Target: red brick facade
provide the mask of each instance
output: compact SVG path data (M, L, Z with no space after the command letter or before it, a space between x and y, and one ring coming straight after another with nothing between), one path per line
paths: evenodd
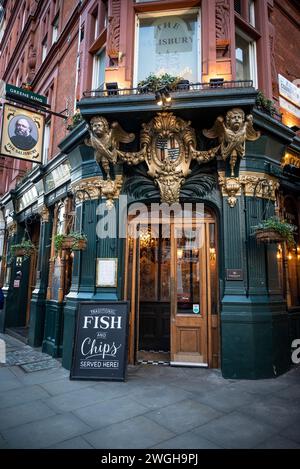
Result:
M0 32L1 41L0 46L0 78L6 82L21 86L23 82L30 82L34 92L46 95L53 111L60 112L66 110L71 117L76 107L76 100L80 99L84 91L92 88L93 55L106 43L107 59L105 81L117 81L120 87L130 87L133 83L134 57L134 39L135 15L141 12L196 7L201 8L201 59L202 81L207 82L210 78L221 76L228 80L236 78L235 55L235 27L241 29L252 39L256 41L257 54L258 86L268 97L278 99L277 74L280 73L290 81L294 81L299 87L300 73L299 53L300 47L300 8L297 1L289 0L256 0L255 5L255 28L249 24L248 0L241 0L239 13L233 9L236 3L232 0L165 0L158 2L142 2L136 3L132 0L84 0L80 2L76 0L26 0L22 1L4 0L3 5L5 15ZM31 167L31 163L1 157L0 168L0 194L13 189L20 178ZM51 116L49 160L59 153L58 144L67 134L67 122L58 117ZM58 20L57 39L53 41L54 22Z

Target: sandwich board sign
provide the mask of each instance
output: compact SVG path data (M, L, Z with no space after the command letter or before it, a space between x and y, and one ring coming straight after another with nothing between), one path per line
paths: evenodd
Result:
M126 379L127 357L128 317L128 302L124 301L116 302L87 302L79 302L77 313L76 330L73 351L73 356L70 379L104 380L119 381L123 381Z

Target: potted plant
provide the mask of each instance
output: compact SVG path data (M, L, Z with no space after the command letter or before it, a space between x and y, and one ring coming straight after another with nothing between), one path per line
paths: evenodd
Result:
M275 117L278 113L273 101L269 99L260 91L259 90L256 99L256 104L257 108L263 112L268 114L272 117Z
M182 82L182 77L173 76L167 73L158 76L151 74L146 78L138 83L138 88L141 93L154 92L161 89L166 88L171 91L176 89L179 82Z
M286 242L289 249L295 246L294 234L297 228L296 226L289 223L284 220L280 220L277 216L273 216L263 221L258 225L253 227L255 237L258 242L267 243L273 243Z
M67 130L71 131L79 124L83 121L83 118L81 114L79 109L76 109L75 114L71 117L72 121L67 127Z
M18 244L11 245L10 251L12 257L22 257L26 258L30 257L33 252L35 251L35 247L33 243L29 240L25 240L24 237L21 242Z
M56 253L60 252L62 250L69 250L73 251L78 250L84 250L86 249L87 239L86 235L79 232L71 232L68 234L57 234L54 239L55 249Z

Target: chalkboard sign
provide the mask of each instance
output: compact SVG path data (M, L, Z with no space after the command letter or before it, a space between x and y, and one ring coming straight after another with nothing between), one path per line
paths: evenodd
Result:
M73 352L73 359L70 376L70 379L86 379L107 380L124 381L126 372L127 358L128 313L128 302L81 302L78 306L75 338Z

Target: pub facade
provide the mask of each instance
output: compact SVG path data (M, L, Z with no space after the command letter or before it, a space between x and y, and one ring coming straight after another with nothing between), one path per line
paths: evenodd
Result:
M272 2L203 1L199 2L108 2L108 20L88 50L87 43L94 16L92 5L81 7L81 23L86 27L79 47L82 63L88 64L93 52L96 65L89 83L88 73L79 80L80 98L76 104L82 120L59 142L59 154L43 165L34 167L18 186L4 194L1 201L7 230L4 244L3 285L6 301L1 320L2 331L28 330L28 343L55 357L62 357L63 366L70 370L78 304L83 301L127 301L129 310L128 363L159 362L179 366L220 368L225 378L274 378L290 369L293 340L300 337L300 240L299 235L300 139L297 135L297 112L280 112L285 108L269 109L259 98L258 88L271 97L276 85L282 98L299 110L297 86L285 87L272 74L272 52L266 43L269 36L268 16L272 11ZM283 239L259 241L256 227L271 217L296 227L291 245ZM30 239L37 248L27 256L11 256L11 247L24 239ZM74 238L69 247L62 244L67 234ZM95 18L101 23L103 14L102 3ZM126 3L128 15L122 15ZM103 54L109 62L102 63Z

